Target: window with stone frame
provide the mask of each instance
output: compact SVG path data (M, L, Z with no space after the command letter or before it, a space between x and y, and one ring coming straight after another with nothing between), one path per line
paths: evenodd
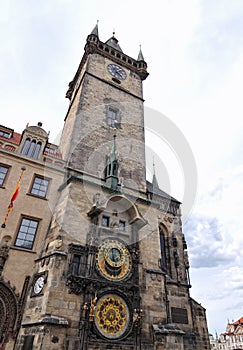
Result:
M36 175L34 178L30 192L30 194L43 198L46 198L47 191L49 183L49 180L43 177Z
M15 242L14 246L22 248L32 250L37 231L39 222L38 220L30 219L26 217L23 217L20 224Z
M102 226L107 227L109 227L110 219L108 216L102 216L102 220L101 224L102 222Z
M120 115L120 111L116 108L112 106L108 106L106 112L106 119L107 125L113 128L120 128L121 119Z
M0 186L3 186L3 184L6 178L8 171L9 167L7 166L1 165L0 163Z

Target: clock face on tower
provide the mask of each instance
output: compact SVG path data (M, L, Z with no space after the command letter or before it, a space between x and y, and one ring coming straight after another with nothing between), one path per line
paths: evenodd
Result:
M114 64L109 64L107 67L108 72L116 78L121 80L125 80L126 78L126 72L120 67Z
M95 324L99 332L105 337L111 339L116 339L121 337L125 333L128 328L130 317L129 310L127 305L123 298L117 295L113 294L107 294L100 298L96 305L95 314Z
M100 246L97 253L96 258L96 265L99 272L106 278L110 280L116 280L118 281L126 278L129 274L131 270L131 256L128 250L124 244L114 239L110 239L104 241Z

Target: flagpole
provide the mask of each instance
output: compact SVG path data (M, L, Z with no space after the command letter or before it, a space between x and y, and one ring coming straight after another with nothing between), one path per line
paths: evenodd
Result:
M3 224L0 226L5 229L8 218L8 217L11 212L13 208L13 203L16 199L17 198L20 185L21 180L24 172L26 169L27 168L23 167L21 168L21 172L16 186L14 190L6 213Z

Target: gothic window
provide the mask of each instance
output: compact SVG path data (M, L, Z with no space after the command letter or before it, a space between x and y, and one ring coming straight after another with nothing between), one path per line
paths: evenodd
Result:
M49 183L49 180L48 180L44 178L39 176L35 176L30 193L33 195L44 198L46 197L46 195Z
M84 254L80 255L78 254L74 254L71 263L71 274L75 276L88 276L90 272L90 262L88 261L87 260L85 255Z
M39 221L26 218L22 218L22 219L18 232L14 246L19 247L31 250L32 249L37 230Z
M31 142L30 138L27 138L25 141L24 145L21 152L22 154L27 156L30 157L37 159L38 158L42 143L40 142L37 143L36 140L32 140Z
M0 166L0 186L2 186L6 177L8 171L8 167L1 165Z
M78 275L79 275L80 260L80 256L78 255L74 255L73 257L71 269L72 270L72 274L77 276Z
M160 227L160 242L161 258L161 267L162 269L166 269L167 266L166 261L166 249L165 236L163 231Z
M120 115L119 110L113 107L109 106L107 108L106 115L107 113L106 117L107 125L113 128L119 128L120 126Z

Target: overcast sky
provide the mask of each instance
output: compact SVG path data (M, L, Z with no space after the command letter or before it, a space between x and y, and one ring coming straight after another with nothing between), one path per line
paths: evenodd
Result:
M227 0L157 0L149 2L138 1L50 0L34 1L28 0L10 0L1 3L0 14L0 97L0 123L21 133L27 123L35 125L42 120L44 130L50 131L50 141L55 142L57 133L61 130L68 105L65 95L69 81L73 78L83 53L86 38L99 19L100 40L105 41L115 33L123 52L136 59L141 44L150 75L144 83L144 93L147 121L152 109L166 116L183 135L182 145L188 143L196 161L197 174L188 177L188 166L178 153L172 134L167 138L162 134L158 137L165 143L159 147L151 142L149 154L154 153L157 177L161 188L166 190L165 175L161 169L165 167L170 180L170 193L183 202L190 191L190 181L197 182L197 198L193 208L184 225L184 232L187 239L191 265L192 296L207 308L208 323L210 332L224 332L228 320L237 319L243 316L243 238L241 224L243 209L243 148L242 144L243 124L242 114L243 110L242 94L243 88L243 0ZM152 173L152 159L149 155L147 165L148 178ZM154 130L147 131L147 140L151 141L153 134L158 128L154 124ZM158 127L163 128L164 116L158 119Z

